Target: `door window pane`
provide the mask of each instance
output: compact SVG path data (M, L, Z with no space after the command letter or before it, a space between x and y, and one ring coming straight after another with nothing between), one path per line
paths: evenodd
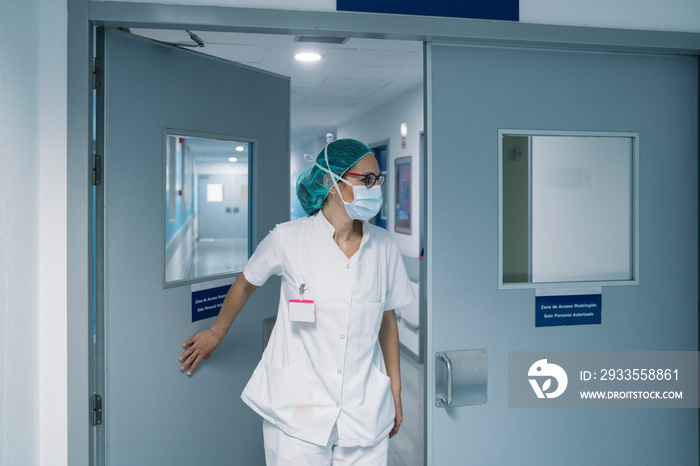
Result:
M637 135L633 133L581 133L505 131L501 131L500 175L500 216L501 286L568 282L634 282L636 242L634 225L637 220L635 183Z
M164 278L166 286L190 283L206 278L241 272L249 256L250 220L250 190L249 169L253 143L245 140L230 140L219 137L209 137L181 132L166 132L164 144L165 150L165 194L164 257Z

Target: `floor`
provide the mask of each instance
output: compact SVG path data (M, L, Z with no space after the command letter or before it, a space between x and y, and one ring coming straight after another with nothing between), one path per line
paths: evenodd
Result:
M390 440L388 466L424 466L424 411L423 407L424 401L424 377L423 372L424 366L406 355L405 350L401 350L402 400L404 418L399 433Z

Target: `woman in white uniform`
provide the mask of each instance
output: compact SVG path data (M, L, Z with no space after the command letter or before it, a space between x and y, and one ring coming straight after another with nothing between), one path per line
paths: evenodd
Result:
M302 173L297 182L297 195L308 217L278 225L260 244L229 291L218 316L211 328L198 334L184 342L180 369L191 375L202 359L206 359L221 342L250 295L272 275L280 275L282 280L277 320L262 358L242 395L242 400L263 417L263 430L267 465L386 465L389 440L398 432L402 419L398 329L394 310L409 303L414 298L411 286L397 246L387 231L367 223L381 209L383 176L370 148L357 140L341 139L328 144L318 155L314 164Z

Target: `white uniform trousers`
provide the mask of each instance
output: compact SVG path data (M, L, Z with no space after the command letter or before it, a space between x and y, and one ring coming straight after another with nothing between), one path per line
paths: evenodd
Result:
M263 430L266 462L266 466L349 466L353 465L372 466L387 466L389 440L388 435L375 445L367 447L342 447L337 444L338 440L337 427L333 428L328 445L322 446L310 443L288 435L267 420L263 420Z

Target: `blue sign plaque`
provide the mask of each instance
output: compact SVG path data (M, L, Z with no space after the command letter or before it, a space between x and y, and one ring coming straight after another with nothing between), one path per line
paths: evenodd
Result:
M536 295L536 310L535 321L536 327L549 326L578 325L597 324L601 324L602 295L601 293L594 294L575 294L553 295Z
M231 278L198 283L191 286L191 313L193 322L217 316L220 310L226 295L233 281Z

